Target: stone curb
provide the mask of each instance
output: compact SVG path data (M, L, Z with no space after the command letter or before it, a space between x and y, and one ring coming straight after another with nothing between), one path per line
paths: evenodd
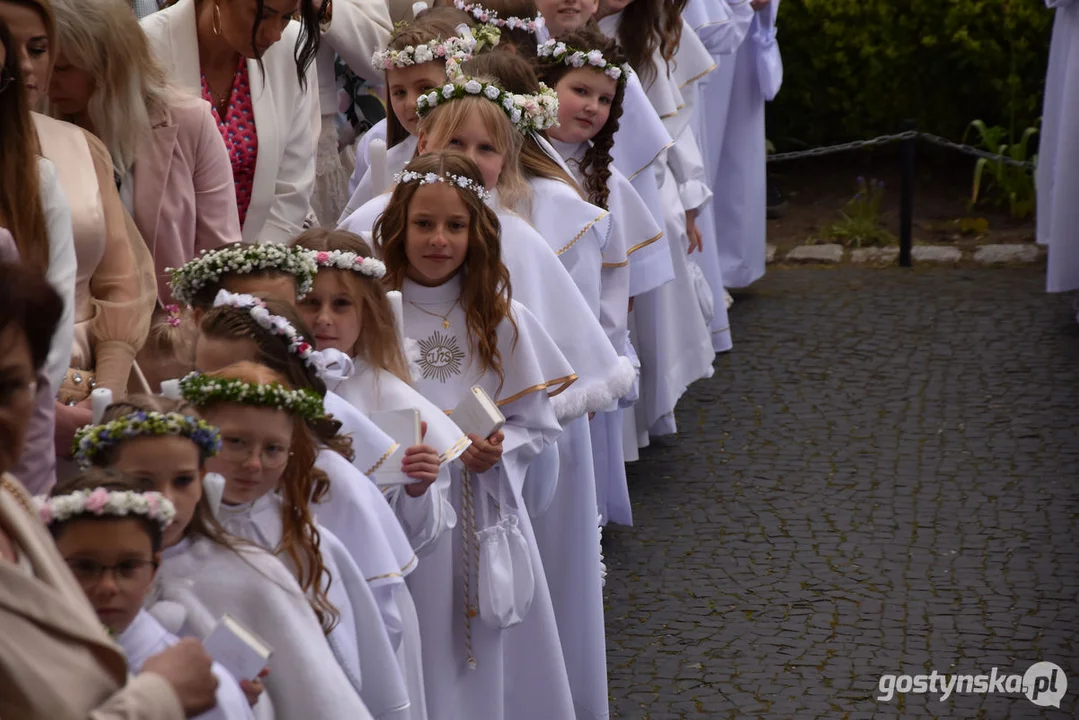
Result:
M1006 264L1039 262L1046 256L1045 246L1030 244L991 244L978 247L971 251L964 251L956 247L944 245L915 245L912 249L913 262L936 264L956 264L964 260L970 260L978 264L991 266ZM786 262L802 264L837 264L848 258L854 264L896 264L900 250L896 247L877 247L852 249L849 253L840 244L798 245L781 258ZM771 264L778 261L776 245L766 244L766 263Z

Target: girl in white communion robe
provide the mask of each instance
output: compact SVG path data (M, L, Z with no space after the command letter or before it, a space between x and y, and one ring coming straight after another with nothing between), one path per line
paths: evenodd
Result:
M403 579L416 567L417 556L388 502L376 486L344 458L353 453L370 455L364 464L371 463L372 437L356 432L346 437L323 417L307 423L319 440L316 468L329 477L329 489L311 499L320 526L336 535L362 573L376 601L386 631L409 689L410 708L407 717L417 720L425 718L420 640L414 605ZM293 386L328 398L321 352L317 354L303 338L313 335L295 308L275 298L262 299L220 291L217 305L202 317L196 348L196 365L203 370L217 369L240 359L260 363L285 376ZM401 464L393 443L372 466ZM374 427L361 412L339 397L338 401L348 412Z
M416 386L434 405L450 413L478 385L496 402L506 422L502 430L490 414L468 418L471 445L452 468L449 486L428 489L448 497L458 519L457 526L439 536L409 580L417 604L423 636L429 712L432 718L539 719L574 717L572 700L544 572L522 496L523 475L530 462L562 432L549 398L574 382L573 370L529 311L508 299L509 273L502 264L497 217L484 203L483 175L465 155L441 151L411 161L376 227L387 269L387 285L402 292L405 334L419 340L421 376Z
M163 534L163 552L154 590L147 602L148 609L173 635L206 638L226 613L273 648L264 693L255 706L256 717L282 720L314 717L352 720L372 717L336 660L316 615L295 578L280 560L263 550L227 533L214 518L214 508L220 501L224 486L219 476L207 475L205 464L222 446L218 430L199 418L197 411L183 401L165 398L132 397L109 408L104 414L105 425L92 426L80 443L81 460L148 480L176 506L176 516ZM238 678L247 691L258 678ZM121 423L123 431L110 432L109 423Z

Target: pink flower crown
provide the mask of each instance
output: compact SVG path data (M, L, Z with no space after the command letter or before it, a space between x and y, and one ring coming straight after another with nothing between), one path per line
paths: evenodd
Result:
M103 487L98 487L93 490L81 490L68 494L50 497L38 496L34 498L42 522L47 525L64 522L74 517L82 515L125 517L140 515L158 523L163 530L171 523L176 513L173 503L159 492L111 491Z
M545 22L541 14L537 13L536 18L524 19L513 16L504 19L499 17L497 12L488 9L478 2L469 3L465 0L455 0L454 4L456 8L469 14L478 22L487 25L491 25L500 29L505 28L509 30L524 30L535 35L536 31L545 26Z
M386 275L386 265L381 261L372 257L363 257L352 252L337 250L330 251L312 251L316 264L321 268L353 271L378 280Z

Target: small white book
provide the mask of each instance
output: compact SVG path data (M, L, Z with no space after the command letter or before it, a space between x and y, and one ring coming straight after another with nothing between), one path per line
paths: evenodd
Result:
M406 475L401 469L406 449L422 443L421 415L417 409L401 409L375 412L370 415L372 422L395 441L399 448L375 471L373 479L377 485L385 486L390 485L412 484L416 481Z
M238 681L255 679L266 666L273 651L265 642L229 615L225 614L220 619L217 625L203 643L204 648L212 658L230 672Z
M451 413L451 418L458 427L467 435L475 435L481 438L485 439L502 428L505 423L505 418L495 402L491 398L482 387L474 386Z

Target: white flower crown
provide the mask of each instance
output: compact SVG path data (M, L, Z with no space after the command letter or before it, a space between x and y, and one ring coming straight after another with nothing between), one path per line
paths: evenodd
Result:
M177 413L161 413L138 410L107 423L83 426L75 432L73 447L73 457L83 469L89 469L95 456L123 442L137 437L156 436L171 436L186 437L198 446L204 457L213 457L220 451L221 440L218 428L201 419Z
M482 201L487 202L491 199L490 193L480 184L467 177L450 173L438 174L432 172L422 173L407 170L394 176L394 184L405 184L416 183L420 185L426 185L441 182L450 184L460 188L470 190L476 194Z
M535 131L542 131L558 125L558 97L555 92L542 83L540 92L535 94L516 94L505 90L497 85L462 76L438 89L417 97L416 112L422 118L436 107L448 101L472 96L484 98L499 105L517 130L523 134Z
M353 271L378 280L386 275L386 267L383 262L373 257L363 257L352 252L337 250L330 251L312 251L317 265L322 268L345 270Z
M166 272L171 273L170 288L174 297L180 302L190 305L200 290L208 284L217 283L222 276L229 274L246 274L261 270L273 270L293 275L297 281L298 297L302 298L311 288L318 267L305 249L275 244L245 244L205 251L179 268L166 268Z
M476 39L470 35L446 38L436 38L426 43L414 46L410 45L400 50L388 48L372 54L372 62L375 67L387 70L394 68L402 68L440 60L459 64L471 59L476 47Z
M100 486L92 490L81 490L68 494L50 497L38 496L34 498L42 522L47 525L64 522L76 516L87 514L98 516L128 517L134 515L142 515L159 524L162 531L171 523L176 513L173 503L159 492L111 491Z
M606 60L601 51L594 49L587 51L568 46L563 42L552 39L540 44L537 48L537 55L542 61L563 64L571 67L578 68L589 66L601 71L609 77L620 82L624 82L631 71L628 65L611 63Z
M200 408L215 403L230 403L283 410L309 421L319 420L325 417L323 398L313 391L305 389L291 390L277 383L259 384L232 378L223 378L192 372L178 382L183 399Z
M289 352L298 357L314 372L321 378L326 371L321 355L296 329L290 322L283 317L270 313L263 301L255 296L247 294L236 294L221 288L215 298L214 307L227 306L248 310L251 317L258 325L272 334L281 337L287 341Z
M545 21L541 14L537 13L536 17L531 19L524 19L513 16L504 19L499 17L497 12L488 9L479 3L470 3L465 0L455 0L454 4L456 8L470 14L475 19L481 23L511 30L521 29L533 34L539 29L545 26Z

